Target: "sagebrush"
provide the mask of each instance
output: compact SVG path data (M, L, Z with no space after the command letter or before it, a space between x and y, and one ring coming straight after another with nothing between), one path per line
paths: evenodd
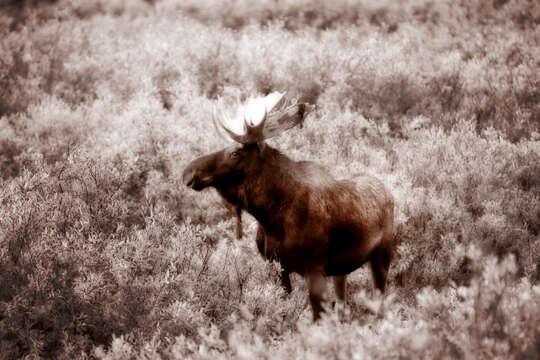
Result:
M540 76L540 5L531 1L380 1L292 1L175 1L56 1L3 2L0 10L0 357L99 358L464 358L468 359L503 358L536 359L540 353ZM240 98L286 90L291 97L318 105L302 127L269 142L293 159L315 160L339 178L351 178L367 172L381 178L396 197L396 239L399 243L385 297L373 290L366 268L352 274L345 313L331 310L321 322L311 323L304 282L296 276L289 297L280 286L278 264L264 261L255 250L255 220L244 215L244 239L235 241L235 219L214 192L193 193L180 182L183 167L194 158L224 146L210 122L216 98Z

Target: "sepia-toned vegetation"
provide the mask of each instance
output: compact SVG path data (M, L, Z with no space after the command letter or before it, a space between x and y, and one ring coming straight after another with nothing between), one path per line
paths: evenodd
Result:
M0 2L0 358L205 359L328 359L450 358L471 359L537 359L540 353L540 3L526 0L463 1L271 0L257 1L103 0L81 1L59 0L9 1ZM293 275L293 292L288 296L279 284L279 264L262 260L255 246L256 222L244 213L244 237L237 241L234 216L213 190L195 193L183 185L180 177L186 164L196 157L226 146L210 122L216 98L239 98L286 90L290 97L317 105L301 129L293 129L268 142L292 158L317 161L339 178L351 178L367 172L381 179L396 197L396 251L385 296L374 290L367 266L350 275L347 306L341 313L331 308L320 322L312 323L303 279Z

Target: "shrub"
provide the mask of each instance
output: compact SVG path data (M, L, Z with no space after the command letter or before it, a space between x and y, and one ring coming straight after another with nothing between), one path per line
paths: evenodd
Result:
M515 265L511 256L500 262L492 258L482 258L478 249L470 248L468 252L477 263L480 276L468 286L450 287L440 292L426 287L417 296L418 307L407 315L403 315L404 305L393 296L384 301L379 297L367 298L363 300L371 312L360 321L340 322L336 314L326 315L319 323L300 323L297 331L283 334L278 346L254 331L249 312L244 311L245 318L237 319L233 328L225 340L214 326L199 330L200 341L195 342L183 336L176 337L165 350L166 355L175 358L276 358L350 358L361 355L371 358L390 358L412 355L417 358L452 358L456 357L475 358L533 358L537 350L538 333L532 320L540 316L538 309L538 287L526 282L515 283ZM123 338L115 340L109 352L98 350L98 355L109 358L124 358L127 349L132 357L137 352ZM148 342L144 348L144 352L157 353L156 344ZM524 315L516 318L516 312Z
M3 357L106 358L317 358L340 357L393 358L533 358L538 352L538 306L540 207L537 36L538 7L529 1L378 3L341 1L331 5L317 1L205 2L167 0L74 2L63 0L52 3L26 1L21 12L0 11L0 353ZM215 191L192 192L181 183L183 167L194 158L227 145L212 132L211 117L216 98L244 98L277 90L318 106L301 128L292 130L268 142L296 160L316 160L339 178L352 179L366 171L382 179L396 197L396 253L389 277L389 293L384 297L374 291L368 268L350 274L345 311L330 310L321 322L312 324L305 282L293 275L293 293L287 296L279 284L280 265L262 260L254 244L256 221L244 213L244 239L234 240L236 221Z

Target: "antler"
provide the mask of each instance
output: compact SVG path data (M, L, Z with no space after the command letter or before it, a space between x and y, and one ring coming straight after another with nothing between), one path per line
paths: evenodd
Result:
M280 111L270 115L263 130L263 137L267 139L277 135L289 129L298 125L302 128L305 116L315 108L315 106L309 104L302 103L291 105Z
M220 110L220 116L216 116L216 110L214 107L213 119L216 129L220 128L224 130L231 139L242 144L251 144L275 136L284 131L302 123L305 113L311 109L311 106L307 104L294 104L286 106L287 102L284 97L285 93L273 92L265 97L253 98L249 99L246 103L240 106L234 119L232 119L222 110ZM231 125L242 129L230 129ZM260 113L264 110L263 114Z
M246 118L244 113L241 125L242 129L240 133L234 131L229 128L225 123L231 123L231 120L226 113L222 111L218 118L216 117L215 110L213 115L214 125L224 130L231 139L239 143L243 144L247 144L254 143L263 139L262 134L263 127L266 120L267 113L265 108L264 116L261 121L256 125L251 125Z

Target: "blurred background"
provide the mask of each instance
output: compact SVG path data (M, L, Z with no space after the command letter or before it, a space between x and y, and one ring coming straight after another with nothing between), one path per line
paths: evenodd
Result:
M128 0L0 0L0 358L126 358L504 358L537 359L540 349L540 3L526 0L460 1L264 0L260 1ZM184 187L179 176L193 158L226 146L210 122L215 100L266 94L286 90L289 97L318 105L301 129L294 129L268 142L293 159L319 162L340 179L368 172L386 182L396 199L396 257L390 271L388 295L375 293L367 267L351 274L346 320L331 311L320 323L312 324L304 280L293 276L293 294L286 296L279 284L279 264L264 261L255 250L255 220L244 213L244 239L235 240L235 218L212 189L198 194Z

